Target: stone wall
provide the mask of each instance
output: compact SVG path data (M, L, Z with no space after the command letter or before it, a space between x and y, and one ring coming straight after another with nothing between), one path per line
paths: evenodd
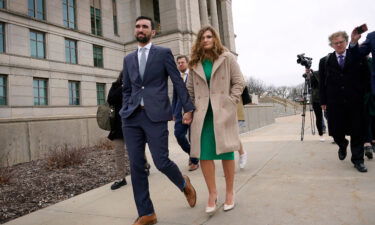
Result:
M88 116L54 117L56 118L51 117L32 119L18 119L0 120L0 166L11 165L38 159L43 158L48 151L59 146L66 145L74 147L83 147L96 145L104 139L108 133L108 131L102 131L97 125L96 118L93 114Z

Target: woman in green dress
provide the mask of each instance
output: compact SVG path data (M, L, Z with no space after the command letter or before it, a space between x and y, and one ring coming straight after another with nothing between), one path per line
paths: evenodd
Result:
M196 108L193 114L193 118L188 116L188 114L184 115L184 123L191 124L191 157L196 157L200 159L201 167L208 189L209 194L207 203L206 212L211 214L216 210L218 195L215 179L215 165L214 160L222 160L222 163L225 176L226 186L224 209L226 211L233 209L234 205L234 171L235 167L234 158L234 151L240 150L240 142L238 133L237 116L237 108L236 104L238 103L245 84L241 71L234 55L224 48L216 31L210 25L201 29L193 46L191 60L189 63L190 68L190 72L187 83L189 93Z

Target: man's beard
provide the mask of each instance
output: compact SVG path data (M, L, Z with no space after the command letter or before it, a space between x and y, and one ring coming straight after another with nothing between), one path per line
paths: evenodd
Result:
M148 43L150 41L151 37L151 34L150 36L144 35L143 37L139 37L137 34L136 39L137 41L141 43Z

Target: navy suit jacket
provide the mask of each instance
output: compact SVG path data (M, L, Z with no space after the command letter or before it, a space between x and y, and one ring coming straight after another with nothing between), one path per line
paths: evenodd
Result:
M356 45L355 47L351 47L350 50L357 56L361 57L366 56L371 52L373 58L375 57L375 31L368 34L365 41L360 45ZM371 85L372 93L375 94L375 60L373 59L372 62L372 68Z
M143 98L145 111L149 119L154 122L159 122L172 120L172 110L168 94L168 76L171 80L174 88L176 90L185 112L193 111L195 109L189 95L186 87L182 79L175 63L174 58L170 49L158 46L151 45L143 78L142 80L139 73L137 50L131 53L124 58L123 69L123 106L119 114L124 118L130 117L140 104L142 96Z
M174 118L175 116L176 121L181 121L182 119L182 104L178 96L177 91L174 87L173 91L172 106L172 111ZM184 83L186 84L185 81ZM187 78L186 79L187 81Z

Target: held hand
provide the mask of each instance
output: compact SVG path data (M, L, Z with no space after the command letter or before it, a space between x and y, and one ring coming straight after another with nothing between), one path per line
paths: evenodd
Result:
M357 28L354 28L354 29L351 34L351 39L350 43L353 44L357 44L359 39L362 37L360 36L362 35L358 34Z
M322 110L325 111L326 111L326 105L321 105Z
M193 113L191 112L186 112L185 114L184 112L183 119L183 124L185 124L190 125L192 121L193 117Z

